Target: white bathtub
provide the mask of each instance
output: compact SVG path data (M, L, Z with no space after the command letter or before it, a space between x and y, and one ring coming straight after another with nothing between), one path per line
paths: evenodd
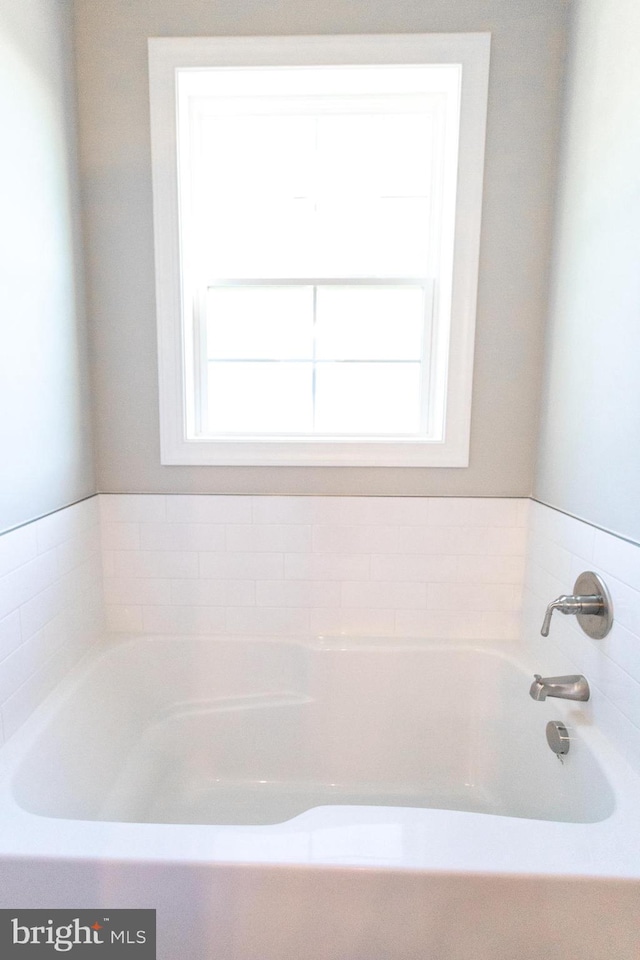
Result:
M562 764L546 746L545 725L558 714L558 702L535 703L527 696L532 670L501 649L388 641L319 640L311 643L157 638L129 640L103 649L69 677L0 753L0 907L156 907L160 960L509 960L548 957L560 960L636 960L640 953L640 781L585 718L581 703L563 715L572 736L570 752Z

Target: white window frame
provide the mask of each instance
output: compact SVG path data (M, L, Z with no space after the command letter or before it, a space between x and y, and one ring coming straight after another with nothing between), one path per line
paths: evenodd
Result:
M472 386L490 43L490 33L351 36L242 37L204 38L150 38L149 60L158 343L161 458L162 464L197 465L315 465L447 467L468 467ZM456 64L460 69L460 121L450 320L446 331L440 323L438 348L448 356L444 402L441 411L441 427L438 438L392 438L383 440L291 438L253 439L190 437L188 433L188 390L193 390L193 377L185 360L185 332L187 328L181 278L176 79L178 70L249 66L376 65Z

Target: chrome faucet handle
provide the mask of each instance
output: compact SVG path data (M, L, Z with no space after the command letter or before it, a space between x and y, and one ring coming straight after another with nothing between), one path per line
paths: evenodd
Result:
M593 639L602 639L609 633L613 622L613 613L610 595L604 583L598 575L592 572L584 572L576 579L573 595L562 595L548 605L540 632L545 638L549 635L551 620L554 610L558 610L562 613L576 615L581 628Z
M558 610L565 615L570 614L576 615L581 614L598 615L602 609L603 605L603 597L599 595L585 595L581 596L571 595L562 595L550 603L547 608L541 630L542 636L546 637L549 635L551 619L554 610Z
M560 608L563 604L567 597L563 595L552 602L547 606L541 630L541 635L545 637L549 637L550 626L552 615L555 609Z

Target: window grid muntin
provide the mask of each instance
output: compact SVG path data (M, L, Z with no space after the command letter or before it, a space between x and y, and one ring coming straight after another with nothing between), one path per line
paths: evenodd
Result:
M433 369L432 328L433 281L429 278L339 278L313 278L216 279L202 287L194 303L194 323L197 348L194 352L196 367L194 378L198 385L196 392L200 404L195 414L199 438L269 438L308 437L316 440L324 437L357 440L360 436L370 441L376 438L385 439L396 436L414 439L428 435L431 425L434 385ZM422 346L420 360L317 360L316 349L317 290L324 286L389 288L416 287L422 290L423 304ZM231 287L299 286L313 287L313 346L311 358L279 360L266 358L262 361L254 358L216 359L210 360L207 348L207 315L206 300L209 289ZM274 431L269 433L207 432L208 406L208 370L210 362L223 363L312 363L313 389L313 433L291 433ZM315 378L317 366L326 363L338 363L351 364L364 363L381 365L419 362L421 370L420 424L418 432L404 433L343 433L315 434L316 388Z

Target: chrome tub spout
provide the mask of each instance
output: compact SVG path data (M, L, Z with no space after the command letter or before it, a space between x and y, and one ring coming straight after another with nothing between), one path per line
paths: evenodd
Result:
M589 701L590 691L588 683L585 677L581 675L573 675L544 678L535 673L533 682L530 688L530 695L534 700L543 701L548 697L552 697L569 700L580 701Z

